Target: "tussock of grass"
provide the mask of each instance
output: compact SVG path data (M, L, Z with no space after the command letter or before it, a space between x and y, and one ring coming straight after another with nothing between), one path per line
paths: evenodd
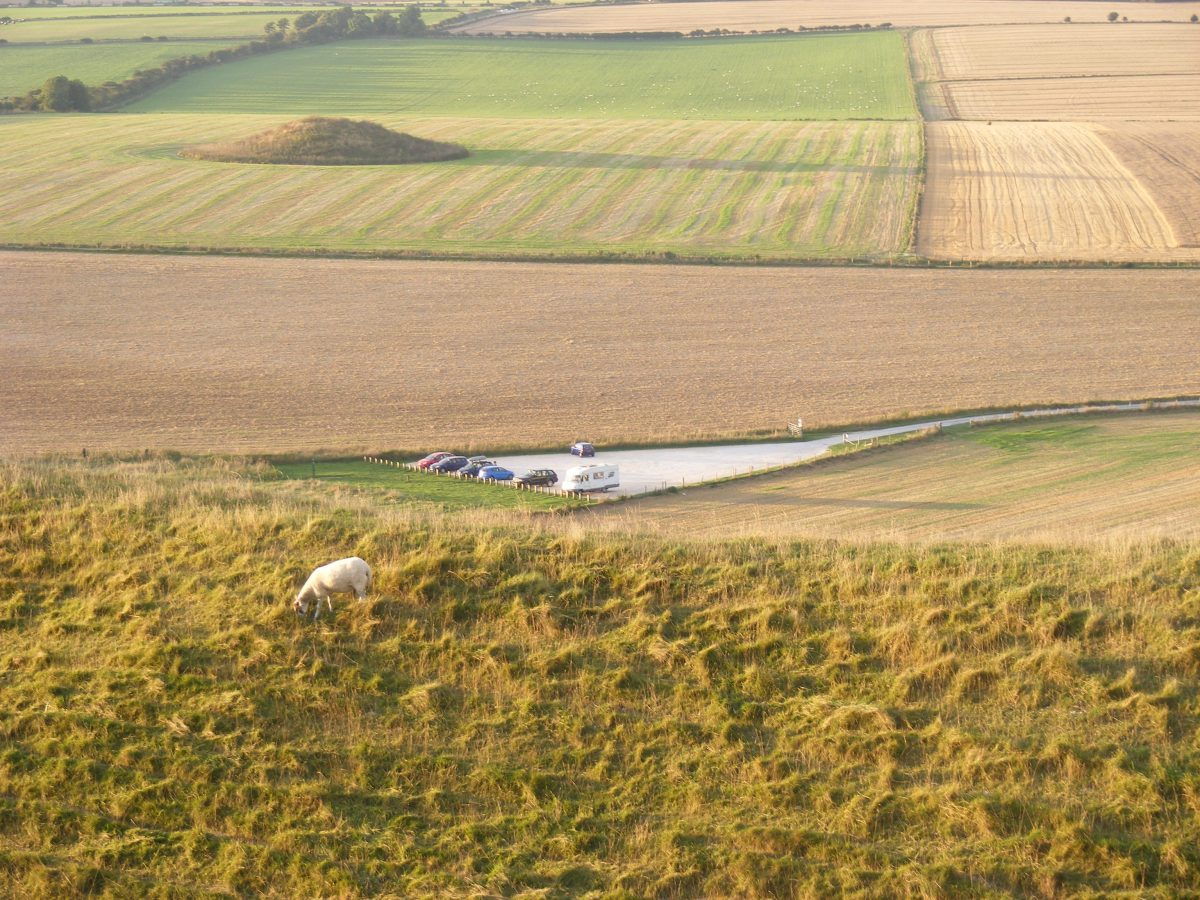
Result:
M283 124L242 140L198 146L181 151L182 156L213 161L230 162L308 165L382 165L433 162L465 158L470 154L462 145L428 140L392 130L371 121L312 116Z
M338 506L297 482L271 480L266 466L166 459L8 464L0 468L0 892L6 895L263 893L275 896L605 894L626 896L975 895L1188 890L1200 876L1200 550L1171 543L1104 549L741 542L697 545L581 534L559 520L541 526L377 509L364 500ZM375 565L378 589L366 603L343 602L318 626L298 622L285 603L311 565L354 552Z

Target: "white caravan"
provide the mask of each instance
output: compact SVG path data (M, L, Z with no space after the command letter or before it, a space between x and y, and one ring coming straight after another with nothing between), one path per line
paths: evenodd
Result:
M565 491L589 492L594 491L605 491L619 487L619 467L614 464L604 464L594 463L568 469L560 488Z

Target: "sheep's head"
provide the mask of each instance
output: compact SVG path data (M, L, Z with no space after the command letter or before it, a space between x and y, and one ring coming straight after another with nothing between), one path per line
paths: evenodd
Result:
M309 591L301 590L294 599L292 603L293 608L297 615L303 616L307 614L314 598Z

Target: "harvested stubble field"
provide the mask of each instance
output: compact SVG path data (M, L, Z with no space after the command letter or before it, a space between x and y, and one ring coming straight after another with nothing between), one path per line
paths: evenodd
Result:
M0 242L27 244L362 250L559 255L594 251L742 257L888 257L908 248L919 171L920 133L916 123L825 123L550 120L372 117L382 124L426 138L466 145L472 154L464 160L406 166L311 167L244 165L179 158L180 147L240 139L281 123L278 117L113 114L100 117L11 117L0 122Z
M1178 233L1150 190L1130 171L1102 138L1097 126L1070 123L934 122L926 124L927 172L918 229L917 252L930 257L1006 260L1126 260L1197 261L1200 255L1186 233Z
M14 44L0 48L0 97L22 95L42 85L46 79L62 74L93 84L126 78L136 70L154 67L169 59L196 54L206 54L222 45L212 42L141 42L95 45L41 45L25 46Z
M1200 247L1200 127L1193 125L1120 123L1107 125L1097 132L1126 167L1147 187L1173 228L1176 241L1183 246L1194 248Z
M1135 120L1159 121L1166 120L1200 121L1200 74L1094 77L1075 77L952 82L942 85L958 118L972 120L1060 121Z
M0 258L0 408L5 411L0 448L9 453L87 448L170 448L227 451L281 451L323 448L405 449L555 447L584 435L601 442L699 439L779 429L801 414L810 427L961 408L1193 393L1197 388L1196 347L1200 345L1200 271L956 271L853 269L757 269L674 266L603 266L9 253Z
M1192 540L1200 537L1200 413L1188 411L1075 417L950 430L940 435L759 477L594 510L589 520L608 528L710 538L765 536L775 539L816 538L917 541L974 540L1036 541L1051 544L1164 537Z
M931 33L940 70L936 77L952 80L971 80L1091 76L1200 74L1200 28L1187 24L1062 24L933 29ZM1155 106L1158 100L1157 80L1147 82L1145 99Z
M721 28L741 31L889 23L899 27L917 26L1038 23L1061 22L1066 15L1078 22L1103 22L1114 5L1088 0L846 0L718 0L714 2L682 2L542 9L505 15L461 26L459 30L471 33L513 32L570 33L644 31L682 31ZM1134 20L1186 22L1191 15L1200 12L1200 2L1173 2L1169 3L1119 3L1117 9Z

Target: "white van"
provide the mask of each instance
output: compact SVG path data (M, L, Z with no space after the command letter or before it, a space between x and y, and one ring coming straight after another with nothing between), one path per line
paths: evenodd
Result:
M619 467L614 464L598 464L594 463L568 469L560 488L565 491L577 491L581 492L604 491L619 487Z

